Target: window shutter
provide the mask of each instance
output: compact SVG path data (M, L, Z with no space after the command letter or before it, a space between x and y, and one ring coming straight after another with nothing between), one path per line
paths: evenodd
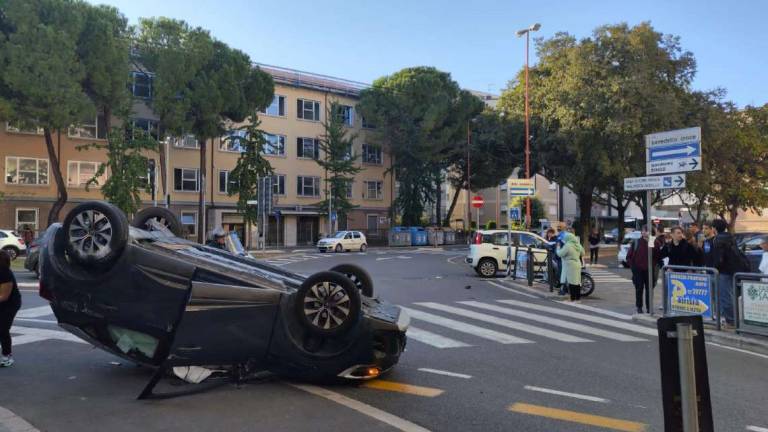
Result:
M174 172L174 189L177 190L182 190L182 170L175 167Z
M319 159L319 140L317 139L312 139L313 143L314 159Z
M284 116L285 114L285 98L281 96L278 96L278 115L280 116Z
M297 157L304 157L303 153L303 139L301 138L297 138Z
M303 102L301 99L297 99L297 118L301 119L305 118L303 116Z

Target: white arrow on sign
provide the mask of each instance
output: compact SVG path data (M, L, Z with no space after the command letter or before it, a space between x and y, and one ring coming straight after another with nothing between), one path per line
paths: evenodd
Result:
M652 154L657 157L675 155L680 154L689 155L697 150L693 146L688 146L684 148L670 150L660 151L653 151L652 149Z

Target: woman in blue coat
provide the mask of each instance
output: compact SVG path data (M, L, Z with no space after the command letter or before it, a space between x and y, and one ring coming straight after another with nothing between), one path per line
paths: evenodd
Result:
M571 233L566 233L563 238L563 245L556 250L556 254L562 259L561 285L568 288L570 295L570 300L576 302L580 301L581 285L582 258L584 254L584 249L580 243L579 238Z

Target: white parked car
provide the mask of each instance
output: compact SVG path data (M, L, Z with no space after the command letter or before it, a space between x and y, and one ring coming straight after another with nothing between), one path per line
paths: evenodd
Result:
M0 250L3 250L10 254L11 259L13 260L24 251L26 250L26 246L24 242L14 231L8 230L0 230Z
M367 240L364 234L358 231L339 231L330 237L324 238L318 241L317 246L320 252L332 251L336 252L349 251L356 251L365 252L367 249Z
M481 230L476 232L475 237L470 247L469 254L465 260L481 277L494 277L498 271L507 271L508 235L508 230ZM527 248L530 244L537 262L545 262L547 254L546 240L537 234L523 231L511 231L512 239L512 246L517 246L521 248ZM514 247L512 253L514 254Z
M625 235L621 245L619 247L617 257L617 262L620 267L628 268L629 264L625 261L630 247L635 240L640 239L642 235L640 231L633 231L626 234Z

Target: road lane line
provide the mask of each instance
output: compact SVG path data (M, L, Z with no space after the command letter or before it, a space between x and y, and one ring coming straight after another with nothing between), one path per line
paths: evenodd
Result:
M609 319L570 311L558 308L523 302L512 300L499 300L498 302L511 305L550 313L563 316L574 318L631 331L643 334L657 336L657 330L655 329L638 325Z
M401 306L401 309L405 310L413 319L419 320L451 329L460 332L465 333L504 344L511 344L534 343L532 341L496 331L450 319L444 317L421 311L408 308Z
M723 349L730 350L742 353L751 355L762 358L768 359L768 355L757 353L742 349L727 346L712 342L706 342L706 344L718 347Z
M434 369L426 368L420 368L417 370L424 372L453 377L466 379L470 379L473 377L470 375L464 374Z
M54 320L32 319L34 318L15 318L14 322L15 321L18 321L31 322L49 324L58 324L58 322Z
M758 432L768 432L768 428L766 428L755 426L747 426L746 429L747 431Z
M327 389L307 384L299 384L289 383L290 386L314 395L321 397L349 408L369 417L373 418L404 432L430 432L430 430L404 419L364 403Z
M561 304L576 308L587 310L604 315L609 316L620 319L630 321L632 320L632 315L629 315L616 312L583 304L574 303L570 302L563 302Z
M509 411L559 420L610 429L627 432L645 432L648 425L641 423L613 418L587 414L579 412L557 409L541 406L523 403L514 403L508 409Z
M538 392L579 399L589 401L603 403L607 403L611 402L608 399L592 396L575 393L566 392L557 390L526 385L524 389Z
M396 257L380 257L375 259L377 260L375 261L381 261L393 259Z
M22 309L15 315L19 318L38 318L43 316L52 315L53 313L52 309L49 304L44 306Z
M33 282L21 282L17 283L18 288L39 288L39 283Z
M507 308L475 301L461 301L457 303L500 313L508 315L548 324L553 326L565 328L614 340L624 342L642 342L648 340L615 332L587 326L582 324L566 321L554 318L530 313L514 309Z
M535 297L540 299L544 297L547 293L531 288L517 284L511 284L517 289L526 291L535 295ZM504 280L503 278L502 281Z
M428 397L430 398L438 396L445 392L444 390L435 388L419 386L396 382L376 379L377 380L366 381L361 384L361 387L407 394L424 397Z
M410 326L407 331L407 335L408 339L412 339L441 349L446 348L470 347L471 345L437 334L418 328Z
M516 294L531 298L540 298L540 297L532 295L533 294L524 293L514 289L506 287L497 283L489 281L485 281L492 285L496 287Z
M563 333L548 330L541 327L526 324L501 318L494 317L489 315L468 310L431 302L416 303L416 304L430 308L489 323L556 340L575 343L580 342L592 342L591 340Z
M23 335L38 336L47 339L55 339L86 344L88 343L70 333L56 330L33 328L27 327L11 326L11 332Z

